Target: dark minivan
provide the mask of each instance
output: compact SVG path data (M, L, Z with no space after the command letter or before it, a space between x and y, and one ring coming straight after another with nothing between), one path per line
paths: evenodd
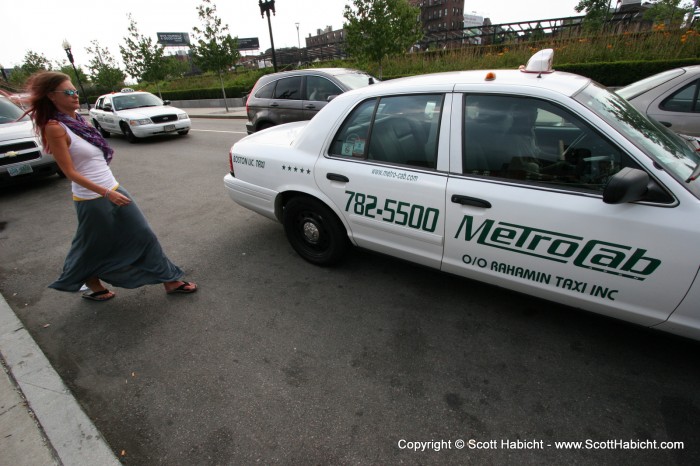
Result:
M246 126L248 135L274 125L310 119L334 97L344 92L379 82L379 80L368 74L358 70L342 68L318 68L275 73L263 76L257 81L247 100L246 107L248 119Z

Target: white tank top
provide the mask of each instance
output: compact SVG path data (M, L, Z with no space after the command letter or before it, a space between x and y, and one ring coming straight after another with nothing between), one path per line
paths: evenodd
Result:
M69 152L75 169L82 175L91 181L106 188L114 189L119 185L104 158L102 150L86 141L74 133L65 125L61 123L70 138ZM98 198L102 195L85 188L72 181L72 190L74 198L81 200L86 200Z

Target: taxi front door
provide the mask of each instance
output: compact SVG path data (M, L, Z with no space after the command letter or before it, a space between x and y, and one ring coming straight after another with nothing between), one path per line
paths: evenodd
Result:
M634 161L619 148L572 117L560 114L568 120L559 127L568 129L579 128L581 137L569 143L568 151L552 163L516 156L509 160L500 153L498 163L488 167L489 157L495 156L496 143L480 145L478 138L485 130L473 134L459 127L473 122L454 119L453 134L465 134L465 140L452 145L459 153L453 155L453 160L463 162L462 174L450 178L446 192L446 218L444 270L518 291L644 325L653 325L665 320L680 302L690 286L697 271L697 258L686 250L697 241L697 229L684 220L689 214L682 204L676 206L673 199L658 204L630 203L611 205L603 202L602 194L607 178L624 166L634 166ZM545 109L536 101L541 116ZM471 114L468 107L463 115Z

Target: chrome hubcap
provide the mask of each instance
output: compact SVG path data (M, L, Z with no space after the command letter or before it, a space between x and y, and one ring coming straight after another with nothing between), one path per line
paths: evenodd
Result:
M320 236L320 232L316 224L312 222L306 221L303 226L303 233L306 240L312 243L318 243Z

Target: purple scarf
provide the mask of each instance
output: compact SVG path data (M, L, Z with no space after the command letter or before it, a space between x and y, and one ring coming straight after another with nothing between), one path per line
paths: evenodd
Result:
M109 146L97 129L89 125L83 117L78 113L75 114L75 119L61 112L56 112L55 119L64 124L74 133L89 143L99 148L103 153L104 158L108 165L111 161L114 150Z

